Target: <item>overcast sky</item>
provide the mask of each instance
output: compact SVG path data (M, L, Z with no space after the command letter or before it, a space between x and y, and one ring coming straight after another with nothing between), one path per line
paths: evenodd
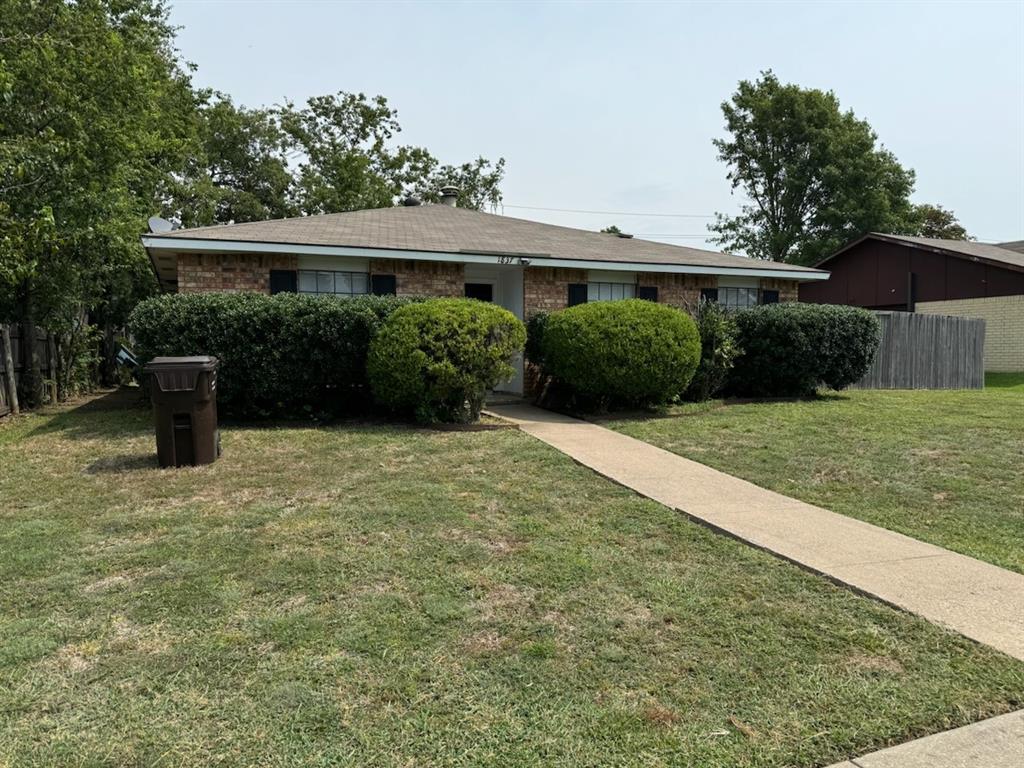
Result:
M720 106L739 82L771 67L782 81L836 91L842 105L868 121L900 161L917 172L916 200L952 208L971 234L985 241L1024 239L1024 2L836 3L450 3L230 2L177 0L171 11L182 55L197 65L196 84L222 89L247 106L268 105L341 90L385 95L399 114L402 142L426 147L444 162L457 163L478 157L506 157L505 214L594 230L612 224L654 240L701 246L713 212L735 212L738 206L710 140L723 134ZM674 214L670 217L543 211L525 207Z

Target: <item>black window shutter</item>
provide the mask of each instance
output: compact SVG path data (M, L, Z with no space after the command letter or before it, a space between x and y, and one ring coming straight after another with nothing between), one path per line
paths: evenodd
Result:
M762 293L762 304L770 304L779 303L779 290L764 290Z
M658 290L657 286L639 286L637 290L637 298L657 303L658 299Z
M570 307L587 302L587 297L588 289L587 284L568 284L568 298L567 303Z
M718 288L705 288L701 290L701 296L702 300L710 302L718 302Z
M295 293L297 290L297 271L291 270L270 270L270 274L269 285L271 294L284 293Z
M395 275L378 274L371 275L371 293L375 295L396 295L397 291L397 283Z

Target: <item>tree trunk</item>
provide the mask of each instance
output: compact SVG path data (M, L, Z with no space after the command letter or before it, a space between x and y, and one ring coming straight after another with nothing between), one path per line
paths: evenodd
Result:
M3 364L5 372L4 383L6 387L9 405L13 414L17 415L19 411L19 402L14 368L12 344L8 324L0 325L0 360Z

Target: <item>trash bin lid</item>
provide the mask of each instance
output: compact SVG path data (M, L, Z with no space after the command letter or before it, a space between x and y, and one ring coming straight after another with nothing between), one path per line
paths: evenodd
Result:
M152 374L161 391L191 391L195 389L200 372L215 371L218 364L217 358L212 356L195 356L173 357L163 356L154 358L144 367L144 373Z

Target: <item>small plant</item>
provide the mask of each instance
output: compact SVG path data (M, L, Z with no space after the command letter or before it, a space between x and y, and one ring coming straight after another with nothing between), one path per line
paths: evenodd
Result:
M667 403L686 390L700 359L700 339L694 321L682 311L643 300L631 299L619 301L587 303L552 314L546 320L542 337L542 357L546 371L581 396L578 405L605 408L615 405L650 406Z
M738 332L735 318L719 304L702 300L694 311L697 327L701 341L701 359L690 385L685 394L685 399L696 401L710 400L724 388L737 358L741 351L737 338Z
M434 299L397 309L388 319L370 346L368 373L374 399L394 413L413 415L420 422L469 422L478 418L487 390L515 374L509 360L522 350L526 339L525 327L512 313L493 304L467 299Z

